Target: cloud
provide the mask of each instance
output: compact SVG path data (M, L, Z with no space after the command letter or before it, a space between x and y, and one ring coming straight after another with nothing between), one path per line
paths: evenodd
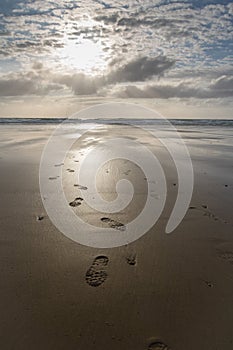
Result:
M119 13L117 12L109 14L108 15L102 14L95 17L95 20L101 22L102 22L106 25L112 24L116 24L118 22L119 18Z
M233 10L232 3L227 1L205 1L200 2L188 1L183 2L153 1L146 0L141 2L135 0L126 6L124 1L109 0L108 3L92 0L71 1L59 0L52 2L48 0L43 0L43 8L38 0L32 1L14 0L10 1L2 0L0 12L2 24L0 30L4 35L6 47L4 51L11 50L11 55L19 57L23 48L27 52L36 54L36 51L47 52L50 47L51 52L58 47L64 44L64 37L73 40L75 36L79 39L83 36L91 35L91 38L101 39L111 47L116 44L115 53L121 52L122 45L128 45L129 52L138 54L138 49L142 48L144 53L149 57L154 49L159 50L164 54L178 56L185 64L189 49L193 51L195 60L201 62L210 55L204 51L210 45L216 46L218 50L224 48L226 40L232 40L232 24ZM43 38L48 38L45 46ZM16 41L20 38L20 42L18 47ZM201 57L196 57L199 51ZM12 37L18 39L13 41Z
M113 93L115 97L126 98L153 98L162 99L179 98L183 99L190 98L203 99L224 98L233 97L233 76L229 77L223 76L213 81L208 85L204 87L200 80L195 83L191 81L187 82L174 83L166 84L150 84L146 86L142 87L137 86L133 85L129 85L124 87L118 86Z
M100 76L94 76L94 77L83 74L85 73L80 73L72 75L67 74L63 76L59 75L52 79L55 82L61 84L65 84L66 86L71 88L75 95L91 95L97 93L101 89L110 85L114 85L118 83L131 82L142 82L162 74L174 65L174 61L170 60L166 57L162 56L152 58L142 57L137 58L122 65L119 65L119 62L115 62L114 65L118 64L118 68L114 70L110 69L110 71L104 75Z
M133 0L126 5L124 0L97 0L71 0L43 1L43 7L40 0L2 0L0 12L1 23L0 28L1 45L0 56L1 71L0 80L0 95L4 95L51 94L63 92L80 96L87 95L111 94L113 90L116 95L124 97L181 98L224 98L232 94L232 57L233 3L226 0L207 0L200 2L187 0L179 2L163 0L157 1L146 0L142 1ZM61 55L61 50L66 57L75 47L83 40L99 43L102 51L100 54L107 63L104 70L93 69L93 76L83 71L70 67L70 61ZM33 67L28 62L34 62Z
M81 73L77 74L71 75L58 76L55 76L53 80L57 83L66 85L68 87L73 91L75 95L91 95L97 93L98 89L103 86L104 82L102 78L98 77L92 77Z
M35 88L34 83L32 80L28 79L1 79L0 82L0 95L3 96L17 96L31 94L35 93Z
M36 95L43 95L63 89L63 86L57 83L44 79L39 75L38 75L33 72L27 72L29 73L11 74L7 75L0 78L0 96L13 96Z
M120 66L117 70L111 72L106 80L111 83L128 82L145 81L152 78L152 77L157 76L162 74L169 69L174 65L175 61L169 59L165 56L158 56L153 58L145 57L140 57L133 60Z
M226 76L224 75L215 80L211 85L211 89L214 91L219 91L231 92L233 97L233 76Z
M184 99L191 98L202 99L225 98L233 96L233 75L222 75L207 82L202 79L198 76L192 79L183 79L177 80L167 78L159 79L160 75L173 66L174 62L165 57L158 57L151 59L141 57L133 60L119 67L113 72L110 70L109 74L98 76L90 76L83 73L69 74L65 74L55 73L45 68L41 62L34 62L31 71L18 74L11 74L3 76L0 80L0 96L7 96L34 95L44 95L48 93L54 93L62 91L68 93L69 91L78 96L86 96L90 95L103 96L113 96L119 98L149 98L166 99L177 98ZM154 79L156 74L157 80Z
M41 70L43 68L43 64L40 62L34 62L32 66L32 69L39 70Z

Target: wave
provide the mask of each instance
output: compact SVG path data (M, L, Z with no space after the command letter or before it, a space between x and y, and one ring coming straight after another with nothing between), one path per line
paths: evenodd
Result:
M0 118L0 125L12 125L16 124L23 125L32 125L55 124L59 124L63 122L77 124L107 124L111 125L118 124L118 125L122 124L145 125L166 125L168 120L172 125L179 126L222 126L220 127L229 126L233 126L233 119L167 119L169 120L163 119L126 119L122 118L114 119L77 119L55 118Z

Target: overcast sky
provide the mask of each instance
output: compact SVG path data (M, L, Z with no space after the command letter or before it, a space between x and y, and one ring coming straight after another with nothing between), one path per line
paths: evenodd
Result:
M87 105L105 101L123 99L133 101L155 107L167 117L184 117L232 118L233 97L233 3L227 0L179 1L140 0L126 1L117 0L105 1L97 0L69 1L59 0L55 1L41 0L0 0L0 116L59 116L68 115Z

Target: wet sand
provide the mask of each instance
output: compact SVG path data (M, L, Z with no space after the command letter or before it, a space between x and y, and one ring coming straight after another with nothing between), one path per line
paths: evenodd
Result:
M45 212L39 190L39 164L42 151L53 126L2 125L0 129L1 137L0 166L1 170L0 187L1 199L0 236L0 311L0 349L77 349L81 350L104 349L119 350L164 349L181 350L212 349L230 350L233 346L233 220L232 216L233 198L233 148L232 129L216 127L180 127L180 132L188 147L192 158L195 178L193 195L189 210L182 222L172 234L165 234L164 230L177 193L177 179L174 166L163 162L166 169L169 200L158 222L147 234L131 244L111 249L98 249L84 246L70 240L56 229ZM95 133L88 142L76 146L63 165L54 163L54 172L51 176L51 182L56 181L57 171L62 170L68 206L86 220L99 227L120 229L138 214L146 200L147 192L143 173L131 163L119 160L103 167L98 177L98 189L105 199L111 200L115 195L113 188L117 178L126 177L135 185L135 199L126 211L116 214L95 213L86 204L81 193L89 190L84 183L78 184L75 175L87 147L94 146L97 137ZM104 129L100 129L98 140L104 137ZM150 140L143 139L145 144L150 144ZM163 152L158 151L162 160Z

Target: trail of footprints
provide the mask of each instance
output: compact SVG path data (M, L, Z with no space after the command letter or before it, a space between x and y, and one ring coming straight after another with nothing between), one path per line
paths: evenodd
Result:
M202 206L201 204L201 208L199 208L195 206L190 206L189 209L192 210L197 210L203 212L203 216L206 216L215 221L219 221L225 224L227 224L229 223L225 220L217 216L211 212L208 208L208 206L203 204Z
M120 222L107 217L102 217L100 220L104 223L105 223L111 228L115 229L119 231L124 231L126 230L126 226L122 223ZM69 203L70 206L75 208L81 205L83 201L83 198L81 197L76 197L74 200ZM83 188L86 189L86 188L87 187Z
M109 259L106 255L98 255L93 261L91 265L88 269L86 273L85 278L87 284L92 287L98 287L104 283L108 277L107 270ZM125 232L126 226L122 223L107 217L102 217L100 220L111 228ZM220 221L226 224L227 222L218 217L210 212L207 205L202 205L201 208L194 206L189 207L190 210L198 210L203 212L203 215L208 217L216 221ZM147 350L172 350L166 344L159 340L155 341L148 343ZM232 264L233 264L233 252L229 251L224 252L219 252L218 257ZM132 266L135 266L137 262L135 253L126 257L126 263ZM68 204L73 207L77 207L81 205L84 199L80 197L77 197ZM87 190L88 188L84 186L78 184L74 184L74 186L81 190ZM59 176L51 176L48 180L55 180L59 178ZM207 281L203 281L210 287L213 287L213 284ZM43 220L44 216L37 216L37 221ZM53 165L56 167L59 167L65 164L63 163ZM76 172L72 169L68 168L67 171L71 173ZM129 175L130 170L124 172L125 175ZM79 162L78 160L74 160L74 162ZM109 173L109 170L106 170L106 173ZM176 186L175 182L172 186ZM224 186L227 187L227 185Z
M104 223L105 223L111 228L121 231L125 231L126 229L125 225L122 223L107 217L102 217L100 220ZM76 197L73 201L69 202L69 205L74 208L79 206L82 204L83 200L83 198L81 197ZM78 184L74 184L74 187L76 187L80 190L86 190L89 189L85 186ZM59 178L59 176L54 176L49 177L49 180L55 180ZM72 173L73 173L76 171L67 167L67 172ZM64 163L54 164L55 167L59 167L64 165ZM123 174L128 175L132 171L130 170L128 170ZM78 160L74 160L74 162L79 162Z

